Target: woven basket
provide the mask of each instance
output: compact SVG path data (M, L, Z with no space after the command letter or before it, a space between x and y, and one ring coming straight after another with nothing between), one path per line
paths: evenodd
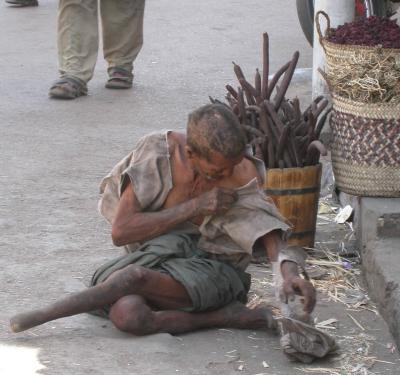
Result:
M327 74L332 71L336 70L337 66L342 68L346 64L349 68L356 63L354 62L359 60L376 62L391 59L395 65L400 57L400 49L391 49L379 47L374 47L351 45L346 45L329 42L327 39L323 38L321 42L326 55L326 64Z
M340 190L353 195L364 196L400 197L400 105L382 104L369 104L356 102L333 95L333 109L330 121L333 135L332 144L332 162L336 183Z
M350 99L368 102L381 102L380 97L380 89L382 85L387 88L390 86L394 87L399 74L400 58L400 49L383 48L379 46L348 45L329 42L328 37L331 31L329 15L322 11L318 11L315 20L320 43L324 50L326 57L325 72L320 71L328 84L331 92ZM375 71L375 78L379 77L375 85L370 83L370 90L356 86L359 90L357 94L343 91L335 85L335 78L339 78L342 84L351 80L365 79L369 75L365 72L372 66L381 67ZM327 24L327 30L324 37L321 31L320 20L320 15L325 17ZM384 74L391 76L396 71L393 79L389 79L390 84L384 80ZM400 93L397 88L398 96Z
M346 64L346 62L350 62L355 59L353 58L361 55L373 58L379 54L383 59L389 56L398 55L400 54L400 49L383 48L379 46L348 45L329 42L327 38L331 30L329 15L322 11L318 11L315 18L317 31L319 36L319 40L326 54L326 57L329 71L329 66ZM321 15L325 17L327 24L327 29L324 37L321 30L320 21L319 21Z

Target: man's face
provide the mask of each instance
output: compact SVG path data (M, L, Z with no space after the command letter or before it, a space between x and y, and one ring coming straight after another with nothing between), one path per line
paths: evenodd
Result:
M194 170L198 172L201 176L209 180L218 180L229 177L233 174L234 167L242 161L244 156L239 157L234 159L227 159L221 154L217 152L212 152L210 156L210 160L205 159L198 156L189 149L188 153L187 151L188 158Z

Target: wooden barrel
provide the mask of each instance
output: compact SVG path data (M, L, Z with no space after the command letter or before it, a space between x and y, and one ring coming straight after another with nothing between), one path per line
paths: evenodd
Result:
M318 165L299 168L271 169L267 170L266 181L264 188L266 194L272 198L283 216L288 219L293 226L293 229L288 242L292 245L298 245L304 247L313 247L314 243L320 188L322 165Z

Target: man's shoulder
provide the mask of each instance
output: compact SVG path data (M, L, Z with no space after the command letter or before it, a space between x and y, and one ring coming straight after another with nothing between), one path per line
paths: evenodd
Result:
M233 177L238 187L246 185L249 182L255 178L260 182L258 183L262 183L262 175L261 177L257 167L252 160L248 159L249 158L244 158L240 164L235 168Z
M140 161L162 157L169 157L169 148L167 136L168 132L166 131L163 132L160 131L147 134L139 139L136 144L132 152L132 163L136 163Z
M140 150L144 148L149 149L153 149L158 153L165 154L163 153L172 154L176 147L181 146L185 141L185 135L181 133L170 130L165 130L161 131L155 131L147 134L139 139L137 143L134 151Z
M167 141L167 137L168 131L155 131L142 136L136 143L135 150L147 146L156 145L160 143L166 143Z

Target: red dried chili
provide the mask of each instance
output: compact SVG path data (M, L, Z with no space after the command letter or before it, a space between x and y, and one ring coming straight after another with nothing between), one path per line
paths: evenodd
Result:
M400 27L395 20L392 20L387 17L382 17L372 16L367 18L361 18L353 22L342 25L335 29L331 29L328 37L328 41L339 44L353 45L376 46L380 45L385 48L400 48Z

